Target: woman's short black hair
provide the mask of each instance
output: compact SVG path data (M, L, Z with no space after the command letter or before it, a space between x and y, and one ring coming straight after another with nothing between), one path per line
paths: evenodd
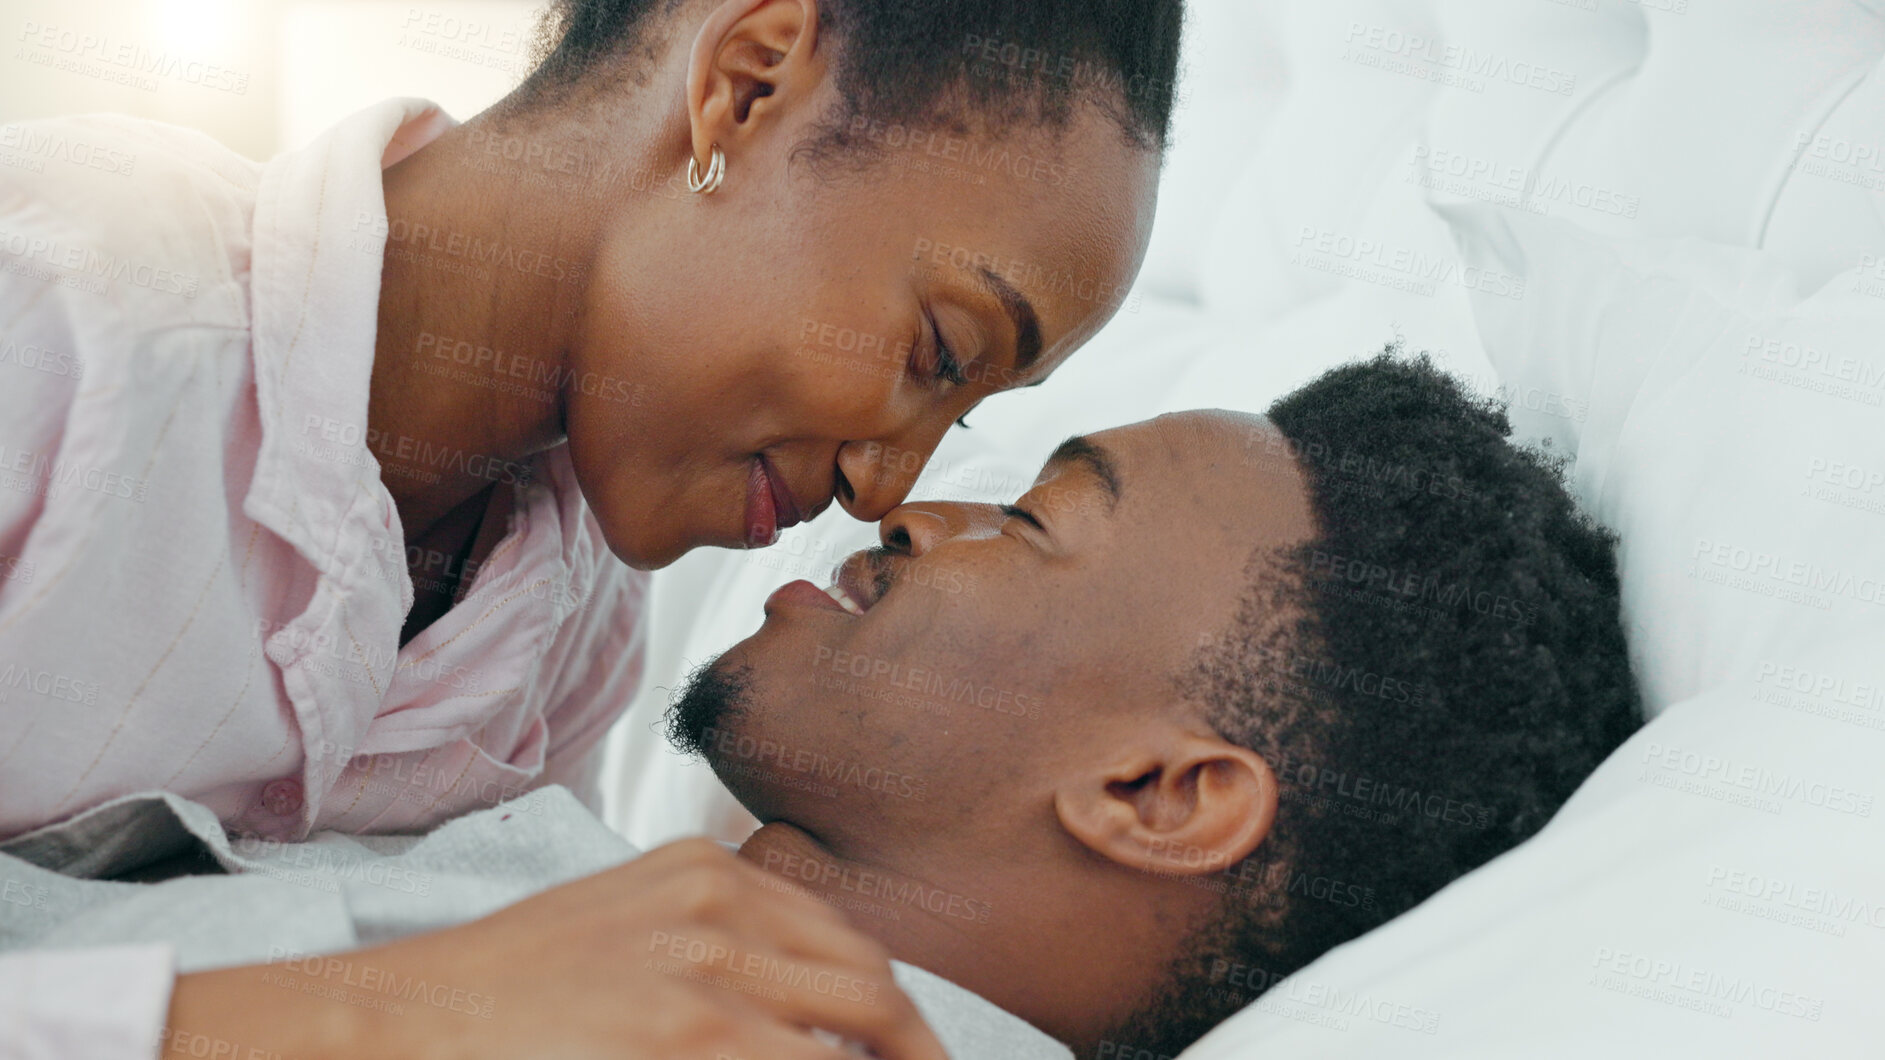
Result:
M1222 915L1203 927L1173 973L1171 991L1120 1033L1122 1042L1171 1053L1328 950L1385 922L1537 832L1582 782L1641 722L1639 694L1627 657L1612 536L1587 518L1563 486L1563 460L1509 442L1510 423L1498 402L1474 395L1423 357L1407 358L1393 347L1370 360L1337 368L1275 403L1268 417L1281 434L1252 452L1294 464L1306 479L1318 533L1299 548L1253 551L1238 612L1230 627L1201 645L1178 685L1224 738L1261 754L1278 777L1281 802L1271 833L1250 858L1207 881L1224 895Z
M818 147L840 150L883 144L870 130L967 127L972 121L997 134L1017 124L1064 127L1077 102L1093 103L1110 115L1130 142L1148 149L1163 147L1174 107L1183 0L822 0L820 35L838 48L837 80L842 109L826 116ZM538 29L537 64L512 105L552 104L598 79L638 78L655 46L649 29L687 0L553 0Z

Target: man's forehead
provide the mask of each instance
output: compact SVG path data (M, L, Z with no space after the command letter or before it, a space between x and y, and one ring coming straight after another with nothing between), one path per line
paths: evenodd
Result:
M1313 531L1306 481L1296 463L1289 440L1263 416L1240 412L1201 410L1165 415L1149 421L1088 435L1086 440L1112 457L1126 502L1119 507L1120 516L1162 537L1194 537L1213 526L1244 541L1251 533L1280 543L1308 536ZM1194 524L1189 532L1175 524Z
M1254 550L1289 546L1302 538L1307 528L1307 498L1293 462L1271 467L1266 458L1270 439L1281 436L1262 417L1236 412L1193 411L1085 435L1085 441L1113 458L1123 495L1108 520L1108 533L1091 539L1096 604L1090 617L1102 630L1121 624L1148 649L1189 651L1200 632L1219 629L1230 620L1246 588L1245 571ZM1094 634L1098 643L1115 643L1104 634Z
M1153 419L1088 435L1084 439L1110 453L1121 470L1137 468L1144 472L1165 472L1174 467L1194 467L1200 470L1244 466L1249 452L1264 449L1267 441L1277 435L1276 429L1263 417L1249 413L1215 410L1195 410L1162 415Z

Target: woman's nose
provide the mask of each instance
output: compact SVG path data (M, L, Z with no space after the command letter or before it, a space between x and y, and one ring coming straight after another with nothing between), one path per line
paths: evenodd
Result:
M848 442L840 447L837 458L838 470L850 489L838 488L837 500L853 518L866 522L879 521L905 500L940 440L941 434L936 434L897 442L875 441Z

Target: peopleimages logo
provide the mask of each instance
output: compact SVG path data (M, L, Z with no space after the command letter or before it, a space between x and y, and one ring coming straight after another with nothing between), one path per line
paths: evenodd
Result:
M38 260L53 268L64 270L81 279L88 277L101 283L128 281L131 285L192 300L198 293L201 281L196 275L177 272L159 265L134 261L90 247L75 245L41 235L0 232L0 249L26 263Z
M344 677L363 667L370 673L387 673L396 669L417 679L459 691L472 690L484 680L483 672L431 658L418 659L402 666L397 650L374 644L362 646L350 640L343 645L333 633L312 631L294 622L274 622L267 618L257 618L255 627L261 639L293 652L297 658L317 663L323 660L335 665L321 667L318 671Z
M1513 300L1524 297L1525 279L1404 246L1305 224L1298 229L1290 259L1292 265L1385 286L1426 297L1433 297L1442 283Z
M1854 895L1843 894L1827 887L1800 885L1795 881L1745 869L1710 864L1705 885L1710 889L1792 910L1806 915L1822 917L1851 924L1862 923L1875 928L1885 928L1885 905Z
M353 232L370 234L408 252L420 248L487 267L495 266L560 282L584 283L586 279L584 264L533 249L523 248L504 242L492 242L462 232L441 230L402 218L390 219L361 210L356 216Z
M263 837L241 837L231 844L236 853L265 863L254 870L278 878L292 870L309 880L322 879L360 883L421 897L430 896L433 876L386 859L363 856L336 849Z
M34 161L54 160L82 168L91 168L118 175L131 175L138 157L134 154L69 136L62 132L41 130L23 123L0 124L0 152L17 152L17 157ZM41 171L44 166L33 166L34 171Z
M1319 574L1338 584L1345 584L1370 593L1381 593L1384 598L1431 603L1446 608L1463 608L1484 616L1509 620L1520 626L1537 621L1538 604L1473 587L1461 581L1443 583L1438 575L1390 567L1368 560L1314 549L1308 569L1311 574Z
M1739 373L1747 376L1873 406L1885 405L1885 362L1866 361L1846 353L1829 353L1811 345L1751 332L1746 338Z
M1641 208L1641 198L1602 186L1536 171L1528 168L1474 154L1421 143L1414 145L1408 181L1425 188L1506 205L1547 216L1552 206L1569 206L1633 220Z
M663 952L666 956L684 964L676 966L693 970L713 969L757 983L773 983L855 1003L874 1004L877 996L877 985L853 977L798 962L782 960L772 955L743 951L716 941L675 935L658 930L651 933L648 953Z
M1645 771L1638 778L1657 784L1659 776L1689 780L1693 786L1659 783L1663 786L1778 814L1778 800L1788 800L1823 809L1867 818L1871 817L1876 794L1843 787L1815 778L1808 778L1705 752L1653 742L1647 744L1642 759ZM1744 796L1718 798L1718 794Z
M152 91L157 87L153 78L166 78L190 85L245 95L251 79L249 74L105 34L26 20L16 39L34 50L17 52L13 58L90 74L102 72L122 75L112 78ZM97 69L91 63L103 64Z
M323 984L354 988L367 994L424 1004L447 1011L491 1019L495 1001L491 996L469 991L444 983L435 983L418 976L408 976L344 958L305 953L280 947L270 947L269 964L279 964L284 971L307 976Z
M1491 807L1445 794L1304 761L1296 761L1284 755L1273 766L1278 781L1290 787L1283 795L1284 799L1328 796L1410 817L1423 817L1443 823L1479 829L1489 827L1495 814Z
M767 871L783 877L926 911L936 915L988 924L993 906L988 902L930 886L913 880L894 878L884 872L863 870L800 854L767 850L763 866Z
M20 344L10 340L0 341L0 365L12 364L24 369L80 380L83 375L83 364L77 355L56 351L34 344Z
M311 413L304 418L303 434L335 445L331 451L307 450L311 455L344 463L363 464L365 458L355 449L363 445L380 457L411 461L422 466L508 484L526 484L534 477L533 466L418 439L402 434L395 436L378 429Z
M1405 492L1425 493L1447 499L1472 499L1477 493L1472 484L1455 474L1438 472L1430 468L1385 461L1355 448L1335 449L1320 440L1303 443L1268 428L1252 428L1247 437L1247 448L1260 450L1266 460L1284 460L1349 476L1373 486L1384 487L1374 495L1384 497L1388 487Z
M1570 95L1576 88L1577 75L1536 63L1396 29L1351 21L1344 38L1345 45L1424 64L1476 80L1501 81L1554 94Z
M1705 538L1696 538L1689 556L1691 563L1704 579L1775 596L1774 589L1792 587L1808 593L1824 593L1870 605L1885 606L1885 575L1852 572L1826 567L1811 561ZM1707 576L1712 573L1740 575L1740 580Z
M969 679L947 675L938 671L822 646L816 649L814 667L832 673L918 694L935 702L973 705L997 714L1033 718L1040 716L1040 697L982 684Z
M1023 261L980 250L919 238L914 245L910 260L951 267L961 271L977 270L995 273L1019 288L1039 294L1063 294L1081 301L1114 308L1124 307L1136 313L1139 299L1133 297L1131 283L1108 284L1091 276Z
M49 887L27 884L11 878L0 880L0 902L27 908L48 909Z
M623 403L641 404L639 388L625 380L592 372L578 372L565 366L426 331L419 335L414 352L476 371L484 371L525 381L530 384L546 388L552 397L566 387L577 393ZM472 379L482 381L482 377L473 374Z
M27 583L32 580L36 571L36 564L16 556L0 555L0 580L6 580Z
M1686 1000L1722 1006L1740 1005L1817 1022L1823 1017L1824 999L1792 991L1738 974L1727 974L1675 958L1598 946L1591 961L1594 972L1593 984L1621 992L1638 993L1625 988L1629 983L1673 992L1668 998L1651 991L1641 995L1674 1003Z
M81 465L57 458L48 453L19 449L11 449L0 443L0 473L12 473L27 476L36 484L43 484L43 491L48 497L58 496L62 491L76 488L141 503L147 498L148 485L144 480L95 466Z
M876 766L863 766L834 759L820 752L806 748L794 748L769 738L758 738L710 727L703 734L703 742L718 754L720 763L741 762L752 764L768 771L788 771L807 775L830 783L848 785L862 790L919 801L925 800L925 780Z
M97 703L101 687L97 682L87 681L24 665L10 664L0 670L0 688L29 691L62 702L89 705Z

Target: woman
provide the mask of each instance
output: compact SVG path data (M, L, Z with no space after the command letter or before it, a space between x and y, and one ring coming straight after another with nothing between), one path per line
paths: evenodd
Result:
M58 165L0 176L0 337L64 372L0 364L0 574L0 839L152 787L184 793L211 807L232 831L293 840L313 830L412 831L553 781L594 800L599 739L630 699L639 676L645 574L697 546L758 547L834 502L870 521L897 505L947 427L992 393L1041 381L1111 315L1143 255L1170 106L1180 17L1176 0L557 0L546 21L541 64L510 97L461 126L424 101L398 100L362 112L304 149L257 166L183 129L100 116L36 124L30 133L110 143L135 169Z

